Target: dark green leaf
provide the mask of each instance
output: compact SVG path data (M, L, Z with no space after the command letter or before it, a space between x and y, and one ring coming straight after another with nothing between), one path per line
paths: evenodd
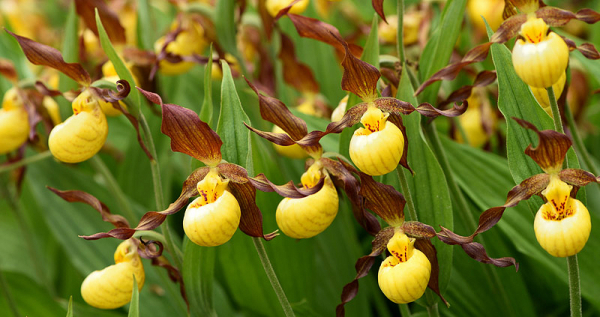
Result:
M64 38L62 48L63 59L69 63L74 63L79 61L79 38L78 34L79 20L75 8L75 3L73 2L69 9L64 32ZM66 91L74 89L77 89L78 85L74 80L62 73L59 73L59 91Z
M150 11L149 0L139 0L137 3L138 12L137 10L137 43L139 48L146 50L153 50L153 44L154 40L153 36L156 32L155 24L152 21L152 17Z
M139 295L138 284L134 274L133 279L133 287L132 296L131 298L129 310L128 317L139 317Z
M217 249L212 247L202 247L195 244L186 239L184 254L184 260L182 274L184 280L184 284L186 288L186 294L190 303L190 312L191 316L216 316L213 300L213 285L215 269L216 253Z
M204 76L204 97L201 110L200 111L199 116L201 120L211 125L213 114L212 88L212 76L211 78L212 71L213 59L212 61L213 48L211 43L208 56L210 57L205 67Z
M73 300L72 296L70 296L68 306L67 313L66 317L73 317Z

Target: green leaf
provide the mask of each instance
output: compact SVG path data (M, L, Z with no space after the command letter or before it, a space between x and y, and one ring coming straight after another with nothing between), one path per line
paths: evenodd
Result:
M444 173L433 152L425 140L421 127L421 116L416 113L403 117L404 123L409 144L408 157L409 164L415 173L413 177L403 166L398 166L398 171L403 172L409 184L411 192L403 195L412 195L417 213L420 221L435 227L439 225L449 228L454 228L451 198ZM432 241L437 249L440 272L439 278L440 290L444 291L449 281L452 269L452 247L434 239ZM404 71L402 75L397 95L398 99L417 105L417 101L414 95L414 89L411 84L408 72Z
M149 0L138 0L137 5L138 10L137 13L137 43L139 48L145 50L153 50L153 42L154 44L153 34L156 34L156 30L155 25L152 21L152 18L150 12Z
M66 317L73 317L73 298L74 297L70 296L68 306L67 313Z
M75 9L75 2L73 1L69 9L64 32L64 38L62 46L62 53L64 61L71 63L79 61L79 40L78 29L79 25L78 16ZM62 73L59 73L59 91L66 91L78 88L78 83L69 77Z
M197 245L186 239L185 243L184 258L182 273L187 296L190 306L190 312L191 316L216 316L213 300L213 287L215 268L216 252L216 248L210 247L202 247Z
M211 125L213 114L212 86L212 77L211 79L213 60L212 62L213 48L212 43L211 43L208 56L210 57L206 65L204 73L204 97L202 107L199 114L200 119L205 122Z
M139 317L139 296L138 283L136 279L135 275L133 275L133 287L131 300L129 310L128 317Z
M215 29L218 30L217 34L218 42L224 50L234 56L240 64L242 70L245 74L245 69L244 60L239 53L237 49L237 42L236 38L237 26L235 22L235 8L236 0L217 0L215 15L217 18L213 20L215 24Z
M462 23L467 0L450 0L447 3L441 16L441 20L438 26L432 34L424 49L420 59L419 74L419 80L423 82L440 69L447 65L459 35ZM421 95L420 101L435 102L441 83L437 82L425 89Z
M47 291L32 279L21 274L9 272L0 272L0 278L5 279L12 298L18 309L20 316L66 316L66 309L60 306ZM4 292L0 289L0 312L2 312L2 316L11 316L11 311Z
M379 68L379 45L378 30L379 16L375 13L373 16L371 27L371 31L367 39L361 58L364 61L378 68ZM348 158L349 158L349 144L355 130L359 128L359 124L345 129L340 136L339 153ZM361 102L360 98L351 92L346 107L347 110Z
M252 157L250 145L251 140L250 135L250 131L242 124L245 123L251 125L250 121L243 109L232 77L230 68L226 61L222 61L223 77L221 92L221 107L220 114L217 126L217 131L223 142L222 150L223 158L229 162L244 166L251 175L252 163Z
M128 110L130 113L137 118L140 114L141 102L140 92L134 88L135 84L134 78L121 59L112 45L103 25L97 10L96 8L96 24L98 29L100 41L102 47L109 59L113 64L118 75L122 79L127 80L132 88L130 93L127 98L131 98L133 108Z

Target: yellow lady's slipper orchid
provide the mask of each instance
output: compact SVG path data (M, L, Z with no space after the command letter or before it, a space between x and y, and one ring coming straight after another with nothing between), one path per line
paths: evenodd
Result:
M95 271L88 275L82 284L81 289L81 294L86 303L94 307L104 309L114 309L122 306L128 303L131 299L133 288L133 278L134 274L138 285L138 290L141 290L145 281L145 273L141 259L137 251L137 247L133 244L131 240L126 240L119 245L114 255L115 264L99 271Z
M275 17L278 13L281 10L292 3L294 0L266 0L266 6L267 10L271 16ZM297 3L290 8L289 13L294 14L301 14L307 7L309 3L309 0L302 0Z
M394 170L400 162L404 149L404 139L402 131L393 123L387 122L388 114L375 107L369 107L362 117L361 122L365 128L360 128L355 131L351 140L349 150L350 156L354 164L363 172L369 175L374 176L386 174Z
M566 257L574 255L581 251L585 245L590 235L591 229L591 222L590 215L587 209L579 200L569 197L572 187L564 182L556 175L552 175L550 183L542 193L546 198L548 202L541 206L535 217L534 228L537 240L544 249L553 256L558 257Z
M486 30L486 26L482 17L487 21L493 31L496 31L503 21L504 0L469 0L467 6L467 10L470 20L479 31L485 34Z
M410 45L416 43L418 40L419 30L422 18L421 12L415 10L405 13L403 19L403 39L404 45ZM387 22L382 21L379 25L379 38L382 43L389 44L395 44L397 41L397 37L398 15L391 15L386 18Z
M204 50L206 46L206 42L204 38L204 30L199 23L192 21L187 21L187 24L181 32L177 36L175 40L167 45L166 50L167 52L183 56L189 56L193 54L201 54ZM161 72L167 75L176 75L184 73L191 69L195 64L194 62L184 61L177 63L171 63L163 59L159 64L159 68ZM163 36L156 41L154 47L157 54L159 53L165 41L165 37ZM172 29L176 29L177 24L172 25Z
M197 187L200 197L196 198L187 208L185 214L183 222L183 227L186 234L191 241L201 246L217 246L229 241L235 232L240 222L241 210L236 198L227 190L229 179L223 180L215 170L211 170L204 179L197 183Z
M530 87L532 92L534 96L538 102L542 107L551 117L553 116L549 99L546 89L542 88ZM556 99L559 99L563 91L566 80L566 72L563 73L559 80L554 84L552 86Z
M4 154L15 150L27 141L30 128L28 120L29 117L21 99L18 94L16 88L10 88L4 95L0 112L0 154Z
M276 213L276 219L278 226L284 234L292 238L299 239L310 238L322 232L329 227L337 215L339 204L338 194L329 176L326 174L324 186L316 193L306 197L297 199L285 198L279 203ZM305 188L310 188L315 186L319 181L322 175L322 165L317 162L310 167L302 176L301 181Z
M387 244L388 249L392 255L387 257L381 264L378 275L378 282L380 288L387 298L396 303L401 304L412 302L420 298L424 293L428 285L431 273L431 266L430 262L423 252L414 248L415 238L409 238L402 230L396 229L394 235Z
M465 113L457 118L468 140L468 144L474 147L479 147L485 144L489 140L489 136L484 127L484 121L494 125L496 121L496 118L491 108L491 106L488 101L481 98L486 96L485 95L484 89L475 88L467 100L469 107ZM455 130L455 137L459 143L464 143L463 137L459 130Z
M275 148L276 152L283 156L296 159L301 159L307 157L308 155L305 150L301 148L298 144L294 144L289 146L284 146L276 144L273 144L274 148ZM273 133L286 133L284 130L277 126L274 126L272 130Z
M332 122L336 122L342 119L346 111L347 103L350 95L346 95L345 97L341 99L337 107L333 111L331 116L331 120Z
M72 107L74 114L62 123L54 127L49 136L49 148L53 156L62 162L71 163L76 163L84 161L92 157L101 149L105 142L108 134L108 126L106 118L100 107L97 97L93 96L90 90L85 90L72 102Z
M553 86L561 77L565 72L569 59L569 50L565 42L560 36L553 32L548 33L548 26L543 19L532 16L522 25L520 33L523 38L517 40L513 49L513 54L512 59L515 70L521 79L530 86L538 88L547 88Z

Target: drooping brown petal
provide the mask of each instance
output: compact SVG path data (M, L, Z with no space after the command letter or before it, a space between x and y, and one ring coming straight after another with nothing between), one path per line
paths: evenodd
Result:
M539 131L533 124L521 119L513 117L513 119L523 127L532 130L537 133L539 140L538 146L534 148L531 144L525 149L525 154L529 155L545 172L554 171L562 170L562 165L567 152L572 144L571 140L565 135L553 130L547 130Z
M184 182L182 186L182 192L175 202L171 203L166 210L159 212L152 211L145 214L140 221L136 228L120 228L111 230L105 233L99 233L88 236L79 236L87 240L95 240L97 239L111 237L123 240L131 238L136 231L149 230L153 230L162 224L168 215L174 214L187 205L190 198L198 195L197 186L196 188L198 182L203 179L210 170L210 167L201 167L192 172Z
M57 50L51 47L34 41L28 38L17 35L7 30L5 31L16 38L27 58L32 64L39 65L48 66L58 70L76 81L81 85L88 86L91 82L90 76L80 64L76 63L66 63L63 58L61 53Z
M511 17L503 22L495 33L490 37L490 42L495 43L504 43L517 35L521 28L521 25L527 21L527 15L523 14L519 14Z
M592 173L579 169L564 169L559 172L559 176L561 180L569 184L573 185L577 187L581 187L585 186L590 183L600 183L600 177L595 177Z
M117 228L129 228L129 223L123 216L119 215L111 214L107 206L92 195L83 191L73 190L62 191L51 187L47 186L48 189L63 199L68 202L79 202L84 203L90 206L100 213L104 221L109 222Z
M357 179L351 173L357 173L356 169L338 157L338 161L327 158L321 158L321 161L324 167L332 176L337 186L343 188L351 203L353 214L358 223L370 234L374 236L381 230L380 224L376 217L364 208L363 199L359 194L360 187Z
M36 81L35 83L35 87L37 91L41 93L42 95L47 96L54 97L63 95L61 91L49 89L45 84L40 81Z
M370 176L359 171L358 173L360 177L361 183L359 194L365 199L365 206L383 219L392 226L400 225L404 220L404 207L406 202L402 194L395 190L393 186L380 183L376 181Z
M589 43L584 43L577 47L577 50L581 52L585 57L589 59L596 60L600 59L600 54L593 44Z
M283 33L281 33L281 49L278 56L281 60L283 65L283 74L285 82L289 84L301 92L306 92L315 94L319 92L319 85L314 76L312 71L309 66L299 61L296 56L293 41Z
M383 0L372 0L372 5L374 9L382 19L383 20L387 23L387 22L383 8Z
M553 26L557 27L559 26L563 26L573 19L577 18L576 14L569 11L553 7L544 7L536 12L536 16L543 19L549 26Z
M163 104L162 100L159 95L142 89L137 87L140 92L149 100L154 103L161 106L162 110L162 119L161 132L171 138L171 149L191 156L210 166L215 166L220 162L222 157L220 149L222 142L219 136L205 122L201 121L196 113L189 109L173 104Z
M491 45L494 43L489 42L477 46L469 51L461 61L457 63L451 64L443 68L437 72L424 82L415 92L415 96L419 94L426 88L430 85L437 81L444 80L453 80L463 68L471 64L482 61L486 59Z
M589 24L593 24L599 21L600 21L600 13L588 8L587 8L579 10L576 14L576 18L579 20Z
M412 175L415 172L410 167L408 163L408 156L409 142L408 137L406 132L406 128L403 124L402 116L398 113L390 113L390 116L388 118L388 122L390 122L397 126L401 130L404 140L403 150L401 158L399 164L411 172Z
M262 214L257 205L256 204L256 189L250 182L242 183L229 182L229 189L232 194L237 200L240 206L241 212L241 217L239 227L246 234L253 237L261 237L268 241L276 237L279 233L275 232L264 235L263 229Z
M437 294L440 298L446 305L447 307L451 306L441 294L439 287L439 264L437 258L437 251L429 239L417 239L415 242L415 248L423 252L428 259L431 265L431 273L430 278L428 283L428 287ZM431 228L434 232L433 228Z
M9 60L1 58L0 59L0 74L10 81L14 83L18 82L18 75L15 68L14 67L13 63Z
M366 111L368 107L368 103L362 103L355 106L348 110L340 120L332 123L328 124L326 131L313 131L308 134L296 143L300 145L311 146L318 144L321 138L328 134L333 133L340 133L346 128L352 126L360 121L361 117Z
M453 108L446 110L441 110L434 107L428 103L423 103L416 107L409 103L395 98L382 97L375 100L374 102L377 108L381 109L382 111L397 115L402 114L407 115L415 111L416 111L422 115L430 118L434 118L438 116L455 117L464 113L468 109L468 104L466 100L462 100L462 104L455 104Z
M271 39L273 29L274 21L272 16L271 16L266 8L266 0L258 0L257 8L261 18L263 29L269 40Z
M402 230L408 235L415 238L420 239L427 239L432 238L436 236L436 232L433 227L423 223L416 221L407 221L402 224Z
M331 25L316 19L293 14L288 14L288 16L293 23L298 33L302 37L311 38L328 44L340 51L345 51L344 47L338 39L342 38L338 29ZM357 57L360 57L362 53L362 48L356 45L350 44L349 48L353 55Z
M75 0L76 9L77 13L82 19L88 28L98 37L99 35L95 18L95 11L96 8L112 44L124 44L126 41L125 28L120 24L118 15L110 9L104 0Z
M343 90L351 92L360 97L363 101L368 102L375 100L378 96L377 91L377 82L381 76L379 70L374 66L357 58L351 53L347 43L343 39L335 37L343 45L345 52L345 56L342 62L342 65L344 69L341 86Z
M220 163L217 168L220 174L236 183L244 184L250 182L255 188L265 192L275 192L284 197L291 198L303 198L319 191L322 187L324 183L324 177L314 186L310 188L297 188L292 181L289 182L283 185L277 185L273 183L262 173L254 177L249 177L246 170L242 167L238 165L230 163Z
M181 274L179 270L170 264L169 260L164 256L152 258L151 263L154 266L161 267L167 270L170 279L174 282L180 284L180 292L189 310L189 304L186 293L185 288L184 282Z
M247 84L252 88L259 98L259 102L261 117L266 120L276 125L282 129L294 140L300 140L308 133L306 124L303 120L292 114L283 102L275 98L268 96L259 93L258 89L245 77Z
M358 292L358 286L359 288L358 279L359 279L367 275L375 261L375 257L377 257L386 250L387 244L394 234L394 227L386 227L378 233L372 243L372 252L368 255L362 257L357 260L355 267L357 274L354 280L344 286L341 297L341 303L336 308L336 317L343 317L345 313L344 305L353 299Z
M283 133L269 132L259 130L252 127L245 123L244 124L247 128L261 137L275 144L283 146L288 146L296 144L287 133Z
M495 81L497 76L495 71L488 71L486 70L479 73L476 78L473 84L471 85L464 86L458 89L451 93L449 97L438 105L438 107L442 107L450 103L455 102L459 102L467 99L472 93L473 88L478 87L483 87L491 84Z

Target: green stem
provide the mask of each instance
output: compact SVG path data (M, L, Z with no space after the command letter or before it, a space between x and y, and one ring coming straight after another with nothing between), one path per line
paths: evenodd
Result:
M406 200L406 205L408 208L409 214L412 221L418 221L418 217L416 211L415 205L411 195L409 186L402 166L400 166L396 169L400 184L401 188Z
M157 210L164 210L165 206L162 188L162 182L160 172L160 168L157 159L157 153L149 126L142 112L140 112L139 120L141 124L147 146L153 158L150 161L151 170L154 189L155 202ZM161 230L166 242L166 249L173 257L175 266L180 269L182 268L182 263L183 255L180 249L174 244L168 224L168 221L164 221L161 227Z
M596 166L591 159L587 150L583 142L576 126L572 112L569 106L567 104L565 107L565 117L566 117L570 132L573 137L575 145L576 150L579 157L582 157L585 164L588 170L592 172L595 175L599 175L599 172Z
M1 166L0 167L0 174L13 170L17 168L43 160L52 156L52 155L49 151L45 151L23 159L13 163Z
M427 290L426 293L426 298L428 303L434 303L429 305L426 308L429 316L432 317L440 317L439 311L438 308L438 304L434 299L433 293L431 290Z
M401 316L404 317L411 317L411 313L409 308L408 305L409 304L401 304L399 305Z
M567 257L568 273L569 286L570 300L570 305L571 317L581 317L582 315L581 296L579 271L577 255Z
M105 180L108 188L111 193L115 196L120 209L122 214L132 223L136 222L136 218L130 204L127 199L125 194L109 169L103 161L99 156L95 155L90 159L90 163L97 173L101 174Z
M567 257L570 303L571 317L578 317L582 316L581 303L581 296L579 270L577 256L575 255ZM552 87L548 87L547 91L553 115L555 129L557 132L564 133L564 131L560 114L554 92ZM577 130L573 122L572 127L572 133Z
M50 281L46 275L42 266L44 262L36 247L34 238L32 233L33 231L29 226L20 207L15 189L11 186L2 187L2 195L6 197L10 207L13 211L17 219L20 230L24 238L28 253L33 264L37 278L47 289L52 294L54 294L54 290Z
M260 238L254 237L252 239L262 264L265 272L271 284L284 311L285 316L288 317L295 316L291 306L286 296L284 291L281 286L273 268L267 254L263 244Z
M554 120L555 131L559 132L564 134L564 129L563 127L559 109L558 106L553 89L552 87L548 87L547 90L548 95Z
M18 317L22 316L19 312L15 301L10 291L9 286L6 280L2 271L0 269L0 288L9 305L11 312L14 317Z
M133 236L135 238L141 238L145 240L151 240L160 242L164 244L167 244L165 237L161 234L155 231L147 230L143 230L145 231L136 231Z

